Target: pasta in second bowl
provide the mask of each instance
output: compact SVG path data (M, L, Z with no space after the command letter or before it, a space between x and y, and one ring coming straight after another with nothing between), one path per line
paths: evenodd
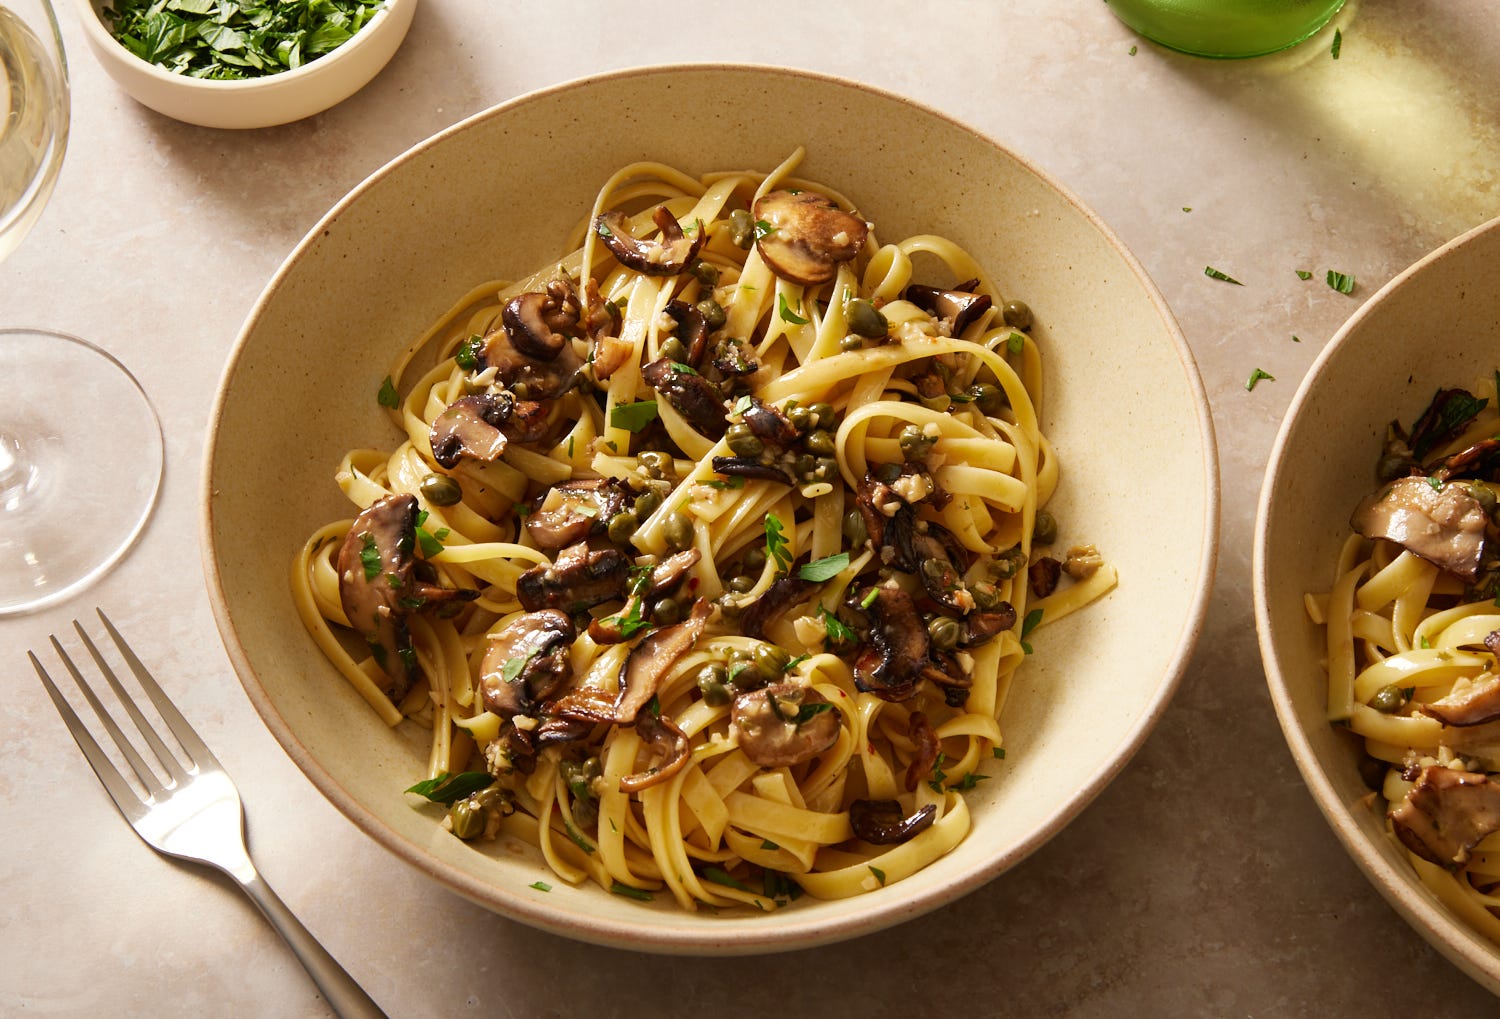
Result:
M664 951L743 952L799 947L848 936L936 907L1013 864L1070 819L1125 762L1166 703L1196 633L1211 573L1216 491L1211 440L1196 373L1159 299L1119 244L1052 182L963 127L890 96L815 76L757 68L679 68L626 73L525 97L449 130L373 176L310 234L261 299L226 374L209 456L208 563L219 620L246 687L273 731L322 791L376 839L466 897L568 936ZM1058 593L1035 592L1019 566L1043 556L1035 527L1044 504L1075 553ZM402 793L418 779L463 770L502 776L445 814ZM721 97L742 122L679 139L664 109L682 95ZM1171 535L1143 535L1123 506L1173 501L1182 525ZM621 583L594 597L574 583L614 564ZM298 547L296 619L283 565ZM464 598L452 624L423 600ZM814 244L795 225L805 212L828 228ZM297 407L297 416L260 414L266 399ZM878 166L942 166L905 179Z

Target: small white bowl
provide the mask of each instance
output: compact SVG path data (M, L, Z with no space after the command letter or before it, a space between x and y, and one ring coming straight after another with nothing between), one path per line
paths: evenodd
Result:
M113 37L99 13L111 0L72 0L92 52L109 75L135 100L162 114L187 123L214 128L252 129L285 124L323 111L344 100L370 81L388 62L408 32L418 0L391 0L345 44L295 70L237 81L202 80L171 72L135 56Z
M1421 882L1399 843L1387 831L1383 800L1372 805L1358 768L1362 747L1327 720L1323 638L1304 610L1303 593L1329 589L1354 502L1371 487L1374 467L1390 419L1413 420L1440 387L1464 385L1495 366L1500 342L1500 222L1499 218L1472 230L1422 259L1378 291L1334 336L1298 389L1273 449L1260 498L1254 546L1253 583L1257 630L1271 697L1293 756L1314 799L1351 857L1385 898L1428 942L1481 984L1500 994L1500 949L1450 910Z

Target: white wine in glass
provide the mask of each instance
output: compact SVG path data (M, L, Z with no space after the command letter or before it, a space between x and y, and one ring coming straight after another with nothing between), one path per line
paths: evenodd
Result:
M157 498L163 463L162 433L155 412L134 377L106 351L75 336L3 323L0 328L0 616L31 610L60 601L97 579L127 552L143 529ZM70 111L67 69L55 13L48 0L0 0L0 261L11 254L34 225L52 193L66 148ZM13 286L0 267L0 293Z

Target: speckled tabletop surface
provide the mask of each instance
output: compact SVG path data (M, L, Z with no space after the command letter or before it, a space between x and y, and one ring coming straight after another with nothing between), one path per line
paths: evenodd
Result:
M72 143L54 200L25 245L0 268L0 323L45 325L98 340L138 373L162 416L169 463L160 505L141 543L103 583L68 605L0 622L0 672L7 717L0 767L0 1011L6 1014L315 1016L328 1013L316 990L258 913L225 879L157 857L118 819L35 682L21 653L97 602L110 611L239 781L262 874L392 1016L861 1015L1425 1015L1493 1012L1495 1000L1412 933L1347 859L1302 785L1268 702L1254 635L1248 576L1255 501L1273 435L1301 377L1337 327L1385 282L1433 248L1500 211L1500 22L1489 0L1351 0L1337 19L1342 53L1332 59L1331 32L1279 57L1225 63L1180 56L1136 39L1099 0L951 2L940 13L902 2L703 4L674 12L615 2L424 0L405 45L373 84L332 111L287 127L238 134L194 128L155 115L121 93L86 52L72 10L62 12L75 85ZM1206 630L1172 707L1123 774L1072 824L1021 865L950 907L874 936L801 954L725 961L656 957L571 943L490 914L436 886L379 848L320 797L265 729L233 675L212 621L199 561L200 462L214 390L235 334L262 287L304 232L349 188L410 145L466 116L525 91L606 70L686 59L781 64L847 76L909 96L968 122L1057 176L1119 233L1165 293L1199 362L1217 427L1223 487L1222 556ZM1327 268L1357 277L1349 296L1322 283ZM1210 264L1243 281L1238 288L1204 276ZM1275 376L1246 391L1253 368Z

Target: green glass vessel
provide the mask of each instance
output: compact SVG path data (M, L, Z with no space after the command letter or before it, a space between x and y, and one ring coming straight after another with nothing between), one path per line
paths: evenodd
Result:
M1283 50L1305 40L1322 28L1343 5L1344 0L1106 0L1117 17L1139 34L1161 45L1194 55L1221 58L1238 58L1258 56Z

